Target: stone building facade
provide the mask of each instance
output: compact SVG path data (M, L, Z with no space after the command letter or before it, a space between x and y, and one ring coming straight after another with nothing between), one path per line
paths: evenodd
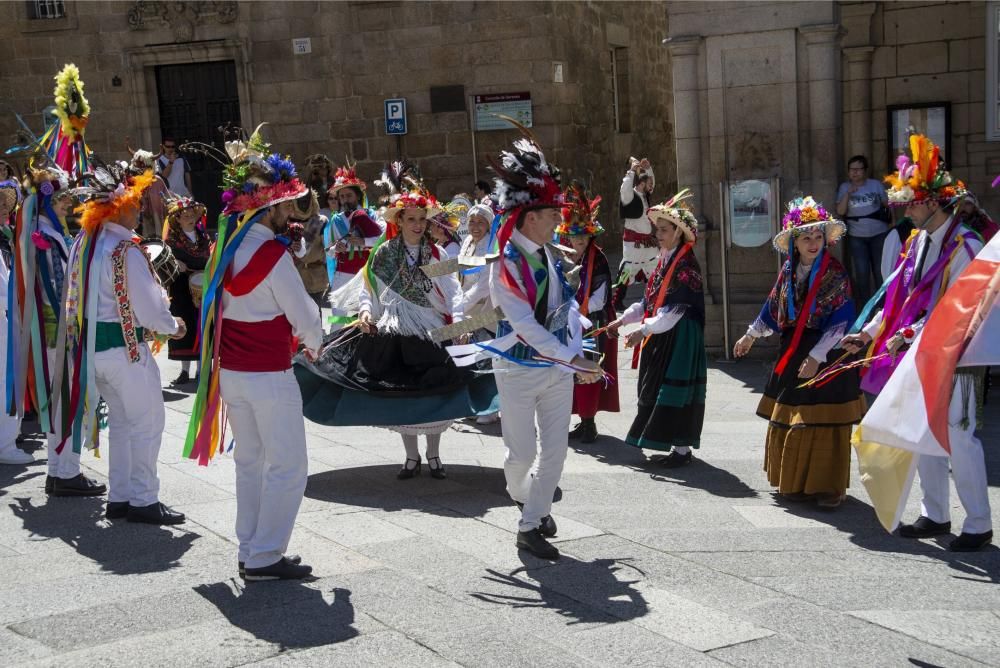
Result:
M926 105L945 105L951 110L945 159L954 175L964 180L993 214L1000 214L1000 199L989 186L1000 170L1000 128L998 124L998 2L865 2L843 1L775 2L666 2L673 85L673 108L678 182L695 188L697 213L705 228L699 251L707 274L709 307L706 340L718 351L723 347L724 293L728 294L729 346L743 333L772 284L779 260L768 242L752 248L726 243L724 264L720 230L728 216L721 183L779 179L773 205L808 192L832 208L838 184L846 179L846 158L859 153L869 157L872 178L882 178L896 154L890 141L889 118L899 110L915 109L914 120Z
M164 127L171 125L215 137L193 137L178 130L176 139L219 139L215 125L236 117L244 129L268 121L266 135L277 149L297 159L323 151L336 162L357 161L360 174L370 182L384 163L400 154L417 161L429 186L442 198L471 189L475 177L487 177L487 159L516 135L509 130L470 132L469 95L528 91L533 104L533 131L567 178L580 178L605 198L604 223L613 230L617 227L617 191L629 155L648 156L657 167L664 192L673 182L669 57L662 45L666 11L661 3L506 2L18 2L0 3L0 40L7 49L0 75L0 96L40 132L42 110L51 103L54 73L67 61L78 64L93 112L86 141L101 156L123 157L126 137L135 145L157 147ZM385 135L384 99L402 97L408 102L408 133L399 139ZM64 17L32 18L39 4L59 7ZM9 137L15 129L12 113L0 113L0 137ZM447 93L442 106L432 103L432 88ZM197 186L206 197L215 196L213 184ZM196 69L210 62L222 67L215 73Z

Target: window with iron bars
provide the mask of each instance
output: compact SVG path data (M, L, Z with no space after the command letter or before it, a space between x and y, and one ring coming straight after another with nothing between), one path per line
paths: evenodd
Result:
M31 20L38 19L55 19L62 18L66 16L65 0L28 0L27 4L28 16Z

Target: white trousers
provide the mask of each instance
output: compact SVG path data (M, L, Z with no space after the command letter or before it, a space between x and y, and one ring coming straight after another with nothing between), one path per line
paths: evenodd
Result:
M53 433L46 434L47 450L48 475L54 477L65 479L75 478L81 472L80 465L80 454L73 451L71 439L67 439L66 445L60 454L56 452L60 439ZM50 379L54 376L56 360L56 349L48 348L46 352ZM61 401L58 409L52 413L53 423L59 425L61 418L61 413L64 407Z
M140 362L130 363L124 346L97 353L94 364L97 389L108 405L109 502L126 502L135 507L144 507L158 502L159 484L157 462L165 421L165 413L159 369L147 345L143 342L140 346Z
M650 248L642 247L636 248L634 242L623 242L623 259L619 268L627 268L630 277L629 283L633 282L640 271L644 273L647 282L654 272L658 263L660 249L656 247Z
M950 522L949 481L949 463L959 498L966 513L962 532L977 534L992 530L985 462L982 444L974 434L976 426L976 400L975 391L968 392L963 407L963 392L958 382L953 390L949 411L949 438L951 449L951 457L919 456L917 468L923 493L921 514L936 522ZM970 424L964 430L960 424L966 409Z
M568 448L568 432L572 408L573 376L558 367L530 368L503 361L495 361L494 365L499 371L496 376L501 408L503 439L507 450L504 467L508 493L516 501L524 504L518 531L528 531L539 527L542 518L550 514L553 496L561 476ZM532 478L531 472L537 458L537 468ZM537 442L535 428L536 418L539 437Z
M260 568L277 562L286 551L306 486L308 469L304 420L300 390L291 370L280 372L241 372L222 369L220 377L221 395L227 406L228 420L236 442L235 451L237 502L236 534L239 541L239 560L245 562L248 568Z

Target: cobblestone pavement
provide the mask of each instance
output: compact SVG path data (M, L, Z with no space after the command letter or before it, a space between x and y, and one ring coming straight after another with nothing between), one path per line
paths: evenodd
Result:
M0 468L0 665L280 665L635 665L956 666L1000 663L1000 548L973 554L950 554L943 540L907 541L884 533L855 474L846 504L834 512L776 502L762 470L765 423L753 414L765 371L764 362L714 363L709 370L707 416L702 446L689 468L660 470L621 440L630 422L636 372L622 370L623 414L599 415L600 440L570 451L555 511L563 559L549 564L515 550L516 510L504 493L500 427L458 422L444 435L442 453L449 479L394 479L404 457L398 435L380 429L308 427L310 479L290 550L303 555L319 576L312 582L242 584L236 575L234 472L228 455L204 469L180 456L192 395L167 387L167 429L160 457L161 499L188 514L188 523L171 529L105 521L102 499L47 499L42 490L45 464ZM993 403L984 436L992 483L1000 482L1000 412ZM89 472L104 480L107 460L83 455ZM160 361L165 383L178 374L176 363ZM990 489L994 508L1000 509L1000 492ZM955 523L964 516L954 495ZM916 489L907 518L916 517ZM42 458L43 443L27 443Z

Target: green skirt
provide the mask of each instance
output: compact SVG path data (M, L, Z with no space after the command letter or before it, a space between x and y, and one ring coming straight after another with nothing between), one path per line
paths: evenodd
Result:
M668 332L652 336L642 351L639 368L637 414L626 438L626 443L640 448L666 451L675 446L699 447L704 418L706 390L707 364L702 323L692 318L684 317Z

